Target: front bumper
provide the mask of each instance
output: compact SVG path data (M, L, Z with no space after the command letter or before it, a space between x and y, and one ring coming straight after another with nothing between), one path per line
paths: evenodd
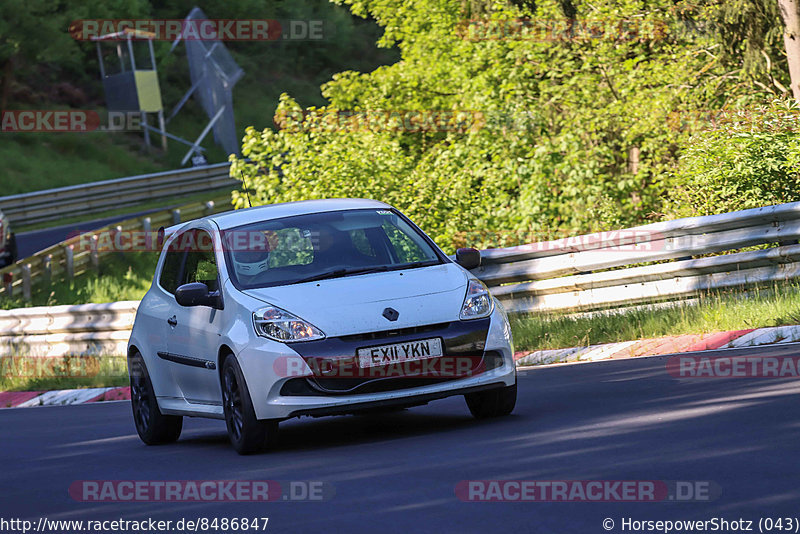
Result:
M496 310L488 319L461 321L427 327L418 332L386 332L364 336L351 336L287 345L264 339L243 349L238 356L258 419L280 419L303 415L317 416L350 413L384 407L421 405L433 400L480 390L513 385L516 380L511 333L503 310ZM353 359L357 348L431 337L441 337L446 358L467 358L472 364L469 372L444 376L412 376L373 379L321 377L319 360L336 360Z
M409 394L398 397L385 398L380 400L351 402L343 405L338 405L307 408L300 408L291 413L288 417L301 416L309 416L316 417L336 415L344 415L397 407L410 407L424 405L431 401L446 398L452 396L461 395L498 388L507 386L504 381L493 383L432 392Z

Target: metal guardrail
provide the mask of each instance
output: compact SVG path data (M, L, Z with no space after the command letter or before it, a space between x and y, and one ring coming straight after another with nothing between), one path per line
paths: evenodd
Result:
M509 311L517 313L588 311L688 299L708 290L741 289L800 277L800 202L717 215L678 220L515 247L482 251L483 264L473 272L487 283ZM124 355L137 302L118 303L0 311L0 355L23 352L41 355L88 354ZM69 243L49 248L51 276L66 269L65 260ZM73 270L90 268L91 251L73 256ZM153 216L149 224L155 227L176 222L169 213ZM28 267L29 284L42 273L41 262ZM190 209L198 217L215 206L197 205ZM770 244L770 248L718 254L756 246ZM135 220L126 227L142 229L143 221ZM12 267L18 272L24 265L18 264ZM11 292L21 291L16 282Z
M230 163L225 163L193 168L148 174L3 197L0 197L0 209L10 220L13 225L24 225L56 220L78 214L89 214L107 211L111 207L118 208L136 204L153 199L211 191L225 187L234 187L239 183L229 176Z
M11 310L0 310L0 356L17 356L112 355L125 355L128 341L138 307L139 301L124 301L115 303L26 308Z
M513 313L583 311L688 298L704 291L747 287L792 279L800 277L800 202L796 202L717 215L681 219L610 232L606 232L514 247L482 251L482 266L472 271L490 286L491 291ZM708 256L760 245L772 246L763 249Z
M34 288L48 287L53 284L72 279L94 269L99 270L102 258L113 253L114 246L108 248L100 246L98 236L104 236L114 240L117 235L134 235L138 238L150 236L152 240L151 248L155 249L156 231L160 226L167 227L207 215L232 209L229 193L209 201L190 203L174 209L165 210L130 219L74 237L45 249L0 270L0 298L9 297L20 297L30 301Z

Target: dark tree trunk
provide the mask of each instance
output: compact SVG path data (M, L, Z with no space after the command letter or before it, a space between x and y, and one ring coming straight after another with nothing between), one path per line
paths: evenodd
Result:
M784 24L784 41L789 69L793 97L800 103L800 1L796 0L778 0L778 5Z
M0 111L5 110L7 105L10 94L11 85L13 81L13 72L14 56L10 56L6 61L3 68L3 75L2 90L0 94Z

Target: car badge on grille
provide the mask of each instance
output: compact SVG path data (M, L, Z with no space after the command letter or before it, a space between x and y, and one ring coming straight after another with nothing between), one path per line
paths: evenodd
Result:
M394 309L389 307L390 308L385 308L382 314L387 320L391 321L395 321L397 320L399 316L399 312Z

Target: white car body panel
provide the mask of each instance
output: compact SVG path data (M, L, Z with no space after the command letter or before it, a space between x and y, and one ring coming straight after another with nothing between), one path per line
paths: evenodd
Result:
M318 212L365 208L391 208L385 204L369 200L342 199L326 201L310 201L247 209L213 216L183 224L170 230L165 249L181 230L202 229L208 231L214 240L224 307L220 310L204 306L182 307L157 282L166 255L160 257L152 286L139 306L129 345L129 352L138 351L144 359L161 411L166 414L223 418L220 382L221 355L229 350L237 359L244 375L257 417L261 419L281 419L320 409L352 406L355 411L363 404L408 399L420 395L446 396L449 391L459 395L463 389L485 386L513 385L516 380L511 333L506 314L497 300L491 315L483 349L502 355L502 364L476 375L422 386L376 392L326 396L281 395L281 389L287 380L314 374L299 352L304 342L284 343L256 335L251 314L270 303L300 317L323 331L331 342L341 336L448 323L468 328L470 321L460 321L459 316L468 280L475 277L454 262L421 268L375 273L259 289L238 290L230 279L221 243L220 230L271 218ZM199 361L202 365L188 365L162 358L159 353L175 354ZM389 305L400 313L396 322L390 322L380 314ZM177 321L176 327L166 322L174 315ZM295 370L289 377L284 370L288 367Z
M389 326L399 328L441 323L453 320L453 309L457 313L463 303L467 277L465 271L454 263L445 264L403 271L394 271L361 275L356 278L347 277L315 282L250 290L246 293L265 302L288 310L321 329L329 336L339 336L385 329ZM400 313L398 320L389 325L381 313L386 306L391 306Z

